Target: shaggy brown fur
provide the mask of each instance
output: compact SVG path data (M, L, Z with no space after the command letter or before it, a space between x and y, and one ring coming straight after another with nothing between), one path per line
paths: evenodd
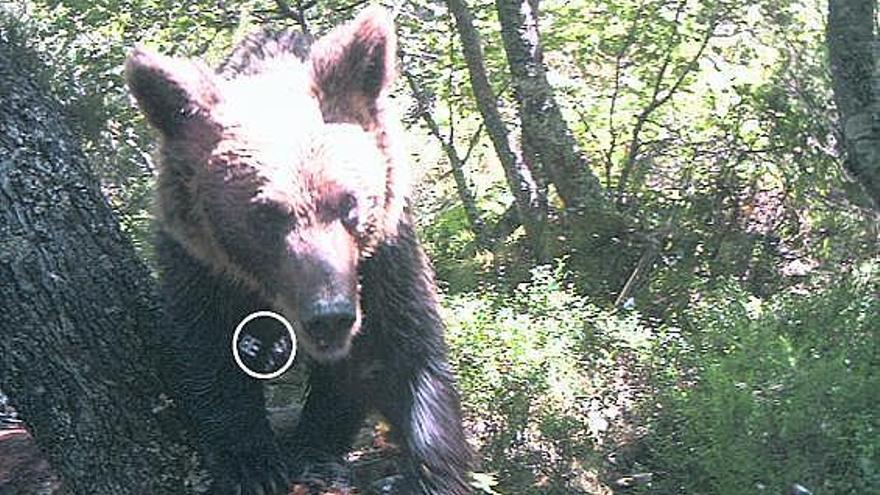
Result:
M388 109L387 94L395 76L395 34L390 19L382 9L368 9L354 20L317 41L306 57L306 41L289 33L264 33L246 38L216 74L198 62L169 58L138 48L127 61L126 76L140 107L160 135L157 249L167 310L174 323L167 336L174 357L167 371L201 438L218 493L260 493L277 491L286 478L285 458L270 433L263 409L262 388L232 364L228 342L233 328L250 312L272 308L294 324L300 346L317 364L310 380L311 392L304 411L293 457L300 466L345 452L367 409L376 408L389 419L407 455L404 467L411 493L467 493L466 473L469 456L461 426L458 399L447 362L432 275L416 239L406 209L407 167L398 148L400 129Z

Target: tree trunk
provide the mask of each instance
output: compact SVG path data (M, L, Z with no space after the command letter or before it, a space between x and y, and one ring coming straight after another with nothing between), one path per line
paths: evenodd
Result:
M509 67L511 72L522 125L524 140L528 148L532 151L556 189L568 212L582 216L599 206L604 208L607 203L601 186L582 155L556 101L543 65L538 27L538 0L495 0Z
M843 133L844 166L862 185L876 208L880 208L880 41L876 32L877 0L830 0L827 28L827 41L835 98L840 116Z
M514 196L517 213L524 227L535 257L538 262L546 262L550 259L549 238L547 231L547 202L543 189L539 184L537 174L533 174L521 154L516 153L511 146L506 125L503 121L497 106L496 99L486 75L479 34L474 25L471 14L463 0L447 0L447 4L456 21L456 25L469 73L469 77L479 110L484 120L489 135L505 173L506 181Z
M68 492L87 494L173 494L190 493L183 483L194 455L167 429L174 419L155 372L158 345L153 336L161 319L151 278L123 234L58 106L39 82L40 64L12 28L3 27L0 39L0 263L0 386L10 397Z
M579 273L588 274L579 283L583 291L600 298L613 298L636 263L637 229L633 221L614 207L581 152L556 100L543 64L538 27L538 0L496 0L495 4L501 28L501 32L509 69L512 75L527 157L535 160L554 186L565 207L563 218L563 248L569 263Z

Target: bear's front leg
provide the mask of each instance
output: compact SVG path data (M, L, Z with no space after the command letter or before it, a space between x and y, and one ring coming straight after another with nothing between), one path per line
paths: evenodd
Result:
M195 427L206 463L213 479L211 493L219 495L232 494L285 494L287 486L287 469L274 440L265 412L262 384L247 376L232 363L232 358L224 356L212 364L203 363L187 365L188 371L181 381L181 393L185 394L184 405Z
M430 359L408 368L400 368L385 376L386 393L376 397L382 401L376 405L389 422L396 437L404 449L405 456L403 466L405 479L403 493L439 495L453 495L470 494L471 490L467 480L471 454L462 429L458 397L454 389L452 376L444 359Z
M363 333L355 342L355 352L365 367L361 374L370 385L366 387L369 400L389 421L406 454L404 466L407 487L402 493L441 495L455 495L472 493L467 480L472 455L462 428L459 399L446 355L443 325L438 312L438 303L432 273L415 237L411 223L405 221L400 224L398 238L379 247L362 268L362 300L365 316Z
M234 284L224 281L189 255L178 243L160 231L156 248L162 272L162 291L169 323L165 328L163 338L166 352L163 361L163 375L191 422L213 481L211 494L265 494L286 493L287 475L266 416L262 384L244 373L235 363L231 349L233 332L238 322L253 311L265 307L263 303Z
M424 348L419 352L413 352L414 348L376 328L366 327L351 357L340 363L315 366L310 377L310 393L301 417L292 451L298 458L298 481L311 486L347 487L347 473L343 455L350 449L353 437L362 423L367 404L374 407L388 420L404 454L402 465L404 481L398 493L409 495L458 495L471 493L467 480L471 455L462 430L458 398L441 345L433 349Z
M294 469L296 483L315 492L323 493L322 488L332 487L345 493L351 487L351 470L344 457L350 450L356 434L363 425L366 412L366 401L363 397L363 391L358 385L351 382L350 360L342 363L328 364L310 364L309 393L299 420L295 435L285 446L285 450L291 452L295 460Z

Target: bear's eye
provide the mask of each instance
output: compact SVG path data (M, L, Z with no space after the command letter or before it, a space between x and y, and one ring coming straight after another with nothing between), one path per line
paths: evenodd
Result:
M346 194L341 200L339 208L340 218L343 225L349 229L354 229L357 227L359 220L357 204L356 198L350 194Z
M269 202L265 202L255 205L254 214L254 225L262 231L273 231L277 228L282 229L290 227L292 220L289 211L281 205Z

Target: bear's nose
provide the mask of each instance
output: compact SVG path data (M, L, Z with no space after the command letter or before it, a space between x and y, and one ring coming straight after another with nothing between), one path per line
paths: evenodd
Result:
M310 337L320 344L331 344L340 340L347 336L356 319L356 311L354 306L350 301L337 301L330 302L316 302L303 316L303 324Z

